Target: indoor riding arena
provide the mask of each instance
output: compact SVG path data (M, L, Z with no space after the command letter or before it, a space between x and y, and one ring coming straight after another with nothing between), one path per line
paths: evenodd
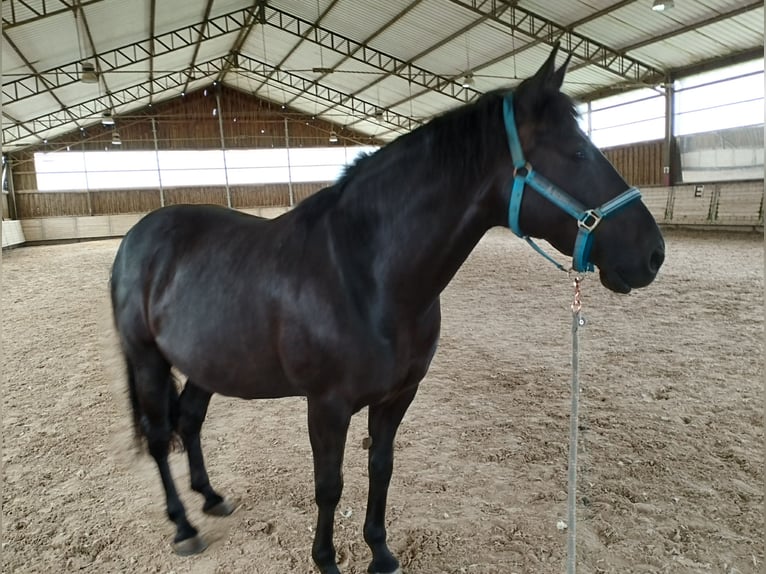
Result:
M207 547L191 556L178 555L158 465L134 437L128 378L110 301L111 269L123 236L147 214L177 204L212 204L275 221L252 226L253 231L309 221L307 203L368 189L369 205L399 202L377 226L437 229L455 178L479 171L470 157L497 157L498 185L473 181L478 201L493 192L505 202L472 203L464 217L487 216L492 223L441 293L439 348L394 438L394 465L385 512L388 546L406 574L495 574L760 573L765 569L763 500L764 92L764 2L721 0L517 0L317 0L308 3L277 0L7 0L3 3L2 202L2 572L19 573L307 574L339 571L315 565L319 525L308 415L313 395L249 401L214 393L200 437L211 485L235 507L226 517L204 513L181 439L171 443L170 468L188 517ZM560 91L573 99L579 127L594 145L570 159L563 143L526 116L464 125L465 131L492 129L503 148L476 150L456 137L451 147L466 156L458 162L435 161L439 131L453 108L476 109L501 89L523 101L524 87L562 79ZM374 557L364 538L375 443L365 405L351 420L343 453L342 496L333 514L336 567L345 574L363 574ZM652 278L615 289L606 254L624 243L641 247L647 236L633 232L634 214L646 213L636 199L612 217L606 205L632 185L664 236L664 264L655 252ZM565 269L576 264L575 234L592 238L595 272L560 271L508 228L515 180L522 182L521 227L549 215L536 243ZM585 209L579 222L538 196L523 166L524 161ZM628 183L591 202L577 174L603 185L599 149ZM375 184L377 173L427 174L431 184L407 192ZM377 229L359 231L349 243L363 265L383 265L369 242ZM195 346L193 356L227 355L249 335L239 332L228 344ZM242 289L227 286L206 292L209 311ZM286 268L299 267L276 242L268 255ZM405 244L393 231L388 239L414 258L424 244ZM407 277L412 290L429 280L427 265ZM571 442L574 379L579 386L575 441ZM352 229L336 209L329 232ZM461 247L445 240L427 263ZM172 229L147 247L158 254L173 235ZM519 162L510 135L515 129L526 157ZM445 201L418 197L443 185ZM412 215L425 201L432 215L417 221ZM408 157L394 163L394 148L407 146ZM305 320L321 325L325 315L318 310ZM275 280L265 264L258 284ZM351 365L357 348L338 351ZM407 289L382 295L404 300ZM173 371L179 390L186 374ZM337 302L352 297L336 288ZM148 286L137 299L153 297Z

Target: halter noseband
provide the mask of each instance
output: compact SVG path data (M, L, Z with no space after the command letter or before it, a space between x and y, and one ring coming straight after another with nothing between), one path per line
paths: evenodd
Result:
M599 207L587 209L577 200L567 194L534 170L525 160L519 138L514 115L512 93L508 93L503 99L503 114L511 155L515 169L510 197L508 221L510 229L519 237L523 238L538 252L561 269L565 270L563 266L553 259L520 230L519 216L524 191L526 184L577 220L578 232L573 252L572 269L577 272L594 271L594 265L589 259L593 241L592 231L596 228L602 219L612 214L641 196L638 188L632 187Z

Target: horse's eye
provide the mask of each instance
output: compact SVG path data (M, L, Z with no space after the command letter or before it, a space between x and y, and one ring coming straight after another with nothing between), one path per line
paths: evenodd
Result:
M581 161L586 159L587 157L587 151L584 149L579 149L574 152L573 156L575 160Z

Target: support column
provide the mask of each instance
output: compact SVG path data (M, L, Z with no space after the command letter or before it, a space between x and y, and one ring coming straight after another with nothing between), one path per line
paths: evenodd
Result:
M159 160L158 140L157 135L156 124L156 120L154 116L152 116L151 119L152 130L157 168L159 188L160 206L164 208L165 204L164 189L163 189L160 165Z
M675 104L673 79L669 74L665 79L664 87L665 97L665 132L662 164L663 162L663 185L670 186L676 182L677 176L674 172L673 160L674 156L674 134Z
M228 171L226 163L225 143L222 119L222 111L220 101L220 90L216 88L215 93L220 136L220 142L223 159L227 203L227 207L232 208L231 196L228 177Z
M285 116L284 120L285 142L287 156L288 178L289 204L291 209L294 205L294 194L292 184L292 178L290 158L289 129L288 131L288 120Z

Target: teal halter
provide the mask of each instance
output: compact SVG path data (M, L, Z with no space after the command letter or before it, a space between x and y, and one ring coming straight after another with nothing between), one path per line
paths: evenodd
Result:
M631 202L640 198L640 192L636 187L632 187L599 207L587 209L581 203L564 192L544 177L533 170L524 157L519 138L514 115L512 93L508 93L503 100L504 121L514 168L514 177L510 196L508 220L510 229L518 236L526 240L535 250L562 270L567 270L534 243L530 237L522 232L519 223L519 216L524 190L527 185L577 220L578 232L573 252L572 270L579 272L594 271L594 265L589 259L593 241L592 231L596 228L602 219L612 214Z

